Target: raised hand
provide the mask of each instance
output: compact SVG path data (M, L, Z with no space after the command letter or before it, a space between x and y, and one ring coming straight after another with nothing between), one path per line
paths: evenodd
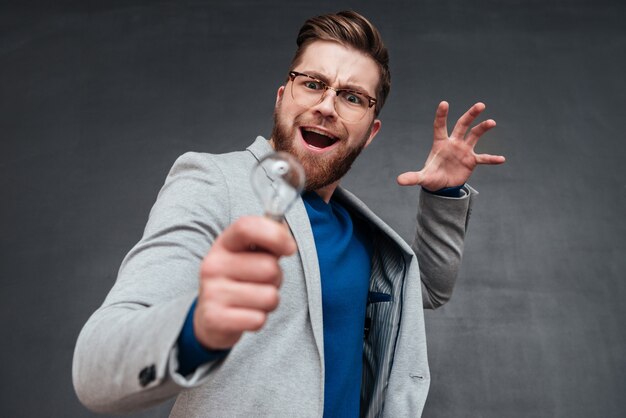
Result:
M193 320L195 335L202 345L210 349L224 349L232 347L241 337L244 331L256 331L265 324L268 314L278 307L279 299L279 291L282 281L282 273L278 263L279 257L293 254L296 250L296 244L286 225L263 217L252 216L239 219L222 232L213 245L201 264L199 296Z
M505 162L505 158L501 156L485 154L476 154L473 149L482 135L497 125L493 119L485 120L472 128L468 131L469 127L485 108L483 103L475 103L457 122L450 136L448 135L447 120L449 106L447 102L442 101L437 108L434 124L434 138L432 148L424 166L420 171L406 172L398 176L397 181L400 185L406 186L413 185L420 185L431 192L444 188L462 185L468 180L474 169L479 164L501 164Z

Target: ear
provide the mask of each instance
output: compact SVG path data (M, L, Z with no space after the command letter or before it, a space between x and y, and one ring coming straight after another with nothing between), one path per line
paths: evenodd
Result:
M372 123L372 124L369 137L366 142L364 146L364 148L368 146L372 141L381 128L382 123L379 119L375 119Z
M279 87L277 91L276 100L275 106L278 106L283 97L284 94L285 86L283 85Z

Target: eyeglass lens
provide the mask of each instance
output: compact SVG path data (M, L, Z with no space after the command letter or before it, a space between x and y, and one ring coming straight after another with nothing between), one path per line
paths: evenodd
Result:
M292 98L299 104L306 107L312 107L322 101L324 96L330 88L320 81L316 80L304 75L298 75L294 77L291 88ZM355 122L361 120L369 108L369 99L365 96L357 92L346 90L339 90L334 102L335 109L338 115L345 120Z

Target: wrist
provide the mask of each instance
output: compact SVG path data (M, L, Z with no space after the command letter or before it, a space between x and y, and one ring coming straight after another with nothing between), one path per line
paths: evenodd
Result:
M465 184L461 184L463 185L442 188L434 191L428 189L424 187L421 188L428 193L440 196L457 198L463 196L462 190Z
M229 349L222 350L218 349L210 349L204 346L197 337L194 330L193 319L196 308L196 304L197 300L195 300L189 310L184 324L177 342L178 348L178 357L179 365L178 372L184 375L190 374L200 365L210 361L215 361L223 358L229 353Z

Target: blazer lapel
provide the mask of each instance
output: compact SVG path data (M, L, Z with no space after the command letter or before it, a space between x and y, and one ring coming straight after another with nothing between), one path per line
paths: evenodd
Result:
M323 319L321 285L321 277L319 269L319 263L313 235L305 206L301 198L298 198L290 210L286 213L285 218L290 228L298 247L298 250L304 274L307 293L308 307L313 333L317 348L320 356L322 368L324 364Z
M300 196L285 215L285 219L296 241L304 275L307 294L308 309L315 342L321 361L322 369L324 364L323 319L321 285L321 279L315 243L307 212ZM259 136L252 145L247 148L258 160L273 151L268 141Z

